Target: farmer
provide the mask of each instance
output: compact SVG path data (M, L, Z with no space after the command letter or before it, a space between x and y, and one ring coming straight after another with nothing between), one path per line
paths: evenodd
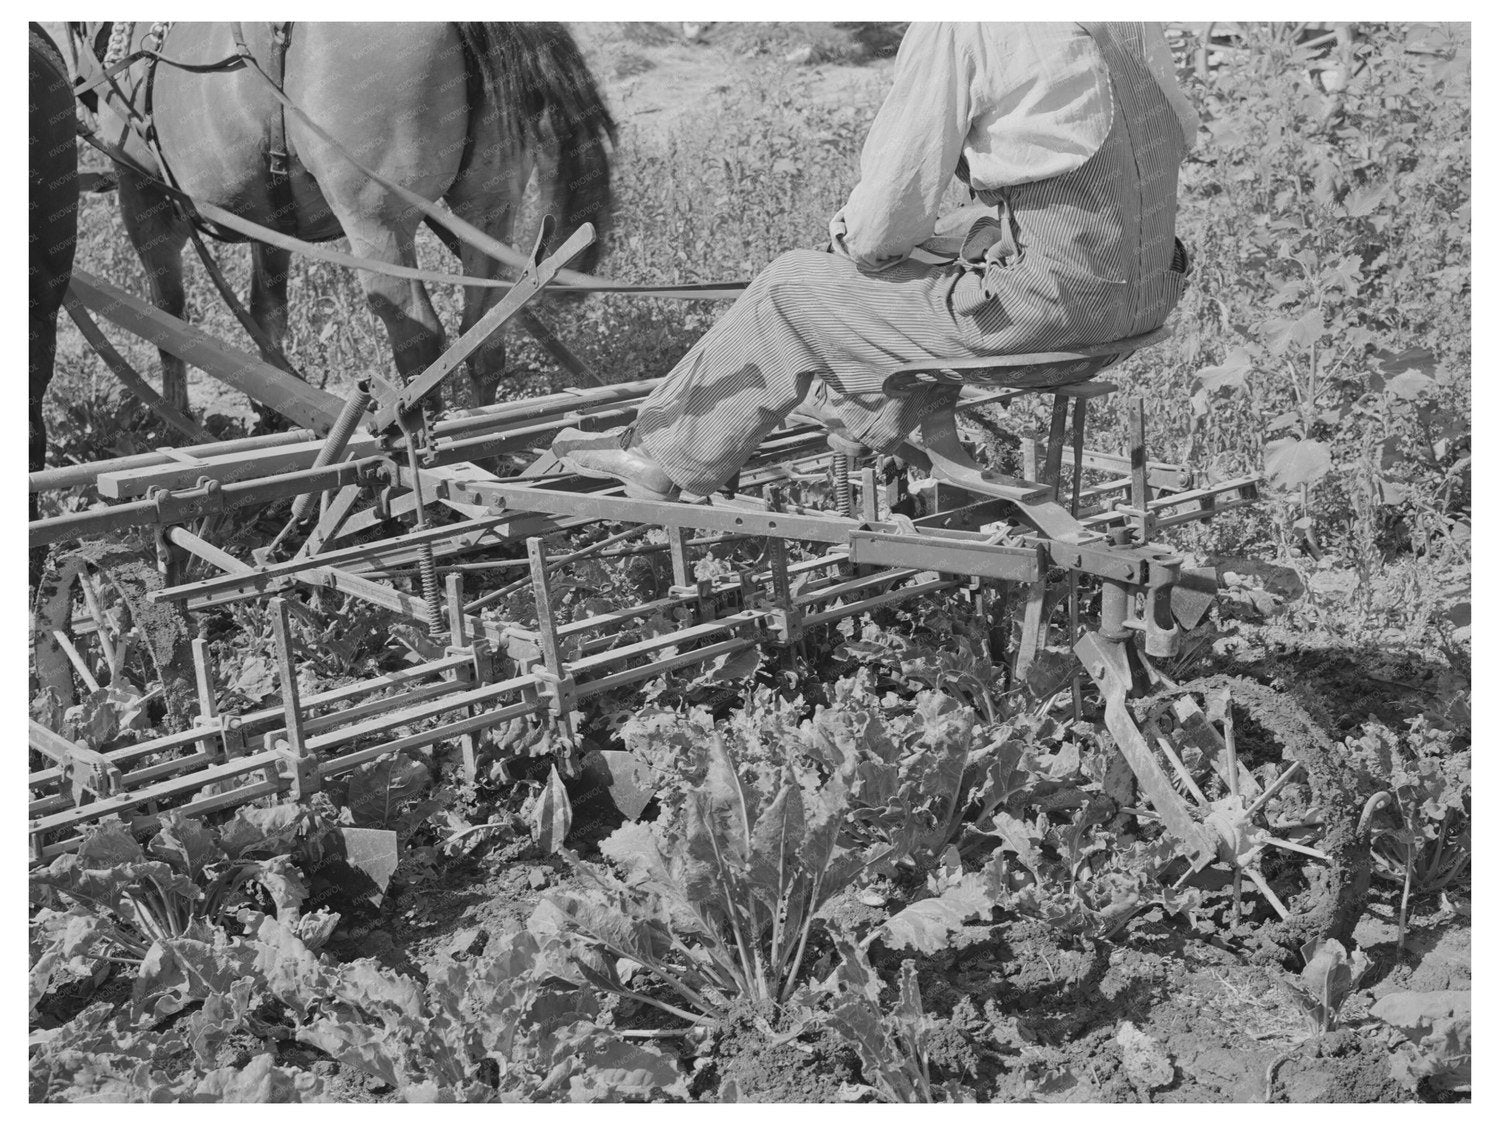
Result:
M894 452L924 417L954 404L956 389L936 386L894 399L880 392L891 369L916 362L1051 350L1101 343L1149 331L1162 323L1181 297L1187 258L1174 236L1178 168L1194 137L1198 119L1175 84L1173 61L1159 27L1139 24L912 24L898 52L893 85L862 151L860 181L830 224L831 254L798 249L776 259L644 401L634 425L605 432L562 431L552 451L580 474L621 480L629 496L674 500L682 491L704 497L723 487L768 434L798 407L823 419L835 450ZM954 171L978 202L940 220L939 205Z

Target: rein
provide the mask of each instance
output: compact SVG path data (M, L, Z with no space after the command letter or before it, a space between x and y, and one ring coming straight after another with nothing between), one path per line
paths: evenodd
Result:
M523 270L530 264L527 256L366 166L302 111L264 71L245 42L240 23L230 24L238 54L211 64L188 64L165 58L152 50L140 49L105 68L100 75L75 89L75 96L91 91L144 57L194 73L222 73L246 68L258 76L281 104L285 113L292 115L353 166L434 223L450 231L457 238L514 269ZM373 260L327 248L284 234L206 202L198 201L116 148L84 132L83 139L110 158L152 182L191 215L195 213L232 232L307 257L350 268L427 283L510 290L516 282L431 271ZM621 295L683 300L735 299L749 285L747 281L657 286L625 283L564 269L556 275L562 281L545 287L553 293L615 293Z

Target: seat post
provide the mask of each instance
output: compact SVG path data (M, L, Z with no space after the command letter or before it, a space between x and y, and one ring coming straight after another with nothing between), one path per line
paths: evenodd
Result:
M1088 401L1086 397L1075 397L1074 402L1072 433L1072 449L1073 457L1070 512L1075 518L1079 515L1083 469L1086 409Z
M1054 502L1061 502L1061 464L1066 432L1068 396L1064 391L1060 390L1054 394L1045 465L1040 481L1052 488Z

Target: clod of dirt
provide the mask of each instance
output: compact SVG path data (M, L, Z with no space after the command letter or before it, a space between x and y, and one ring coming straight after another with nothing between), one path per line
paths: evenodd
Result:
M1123 1052L1123 1064L1126 1075L1137 1090L1148 1091L1171 1085L1175 1078L1175 1069L1171 1059L1159 1044L1128 1020L1121 1023L1115 1037Z
M1270 1102L1277 1103L1360 1103L1405 1101L1409 1099L1392 1077L1388 1053L1385 1048L1352 1029L1343 1029L1307 1040L1290 1057L1273 1066L1268 1084Z
M447 943L449 952L455 955L476 956L482 953L490 938L488 931L482 928L475 927L461 930L455 933Z
M719 1101L788 1103L832 1103L838 1101L840 1088L854 1079L847 1050L836 1037L822 1029L785 1043L769 1040L749 1009L734 1013L719 1035L715 1051L716 1063L708 1072L717 1078L717 1085L710 1081L701 1096L702 1100Z

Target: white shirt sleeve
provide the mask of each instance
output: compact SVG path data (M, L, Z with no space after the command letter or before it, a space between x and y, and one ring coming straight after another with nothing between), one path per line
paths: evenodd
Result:
M972 55L955 25L913 23L903 39L897 56L893 85L871 129L861 155L861 178L844 206L829 226L834 248L869 270L880 270L901 261L917 244L932 236L941 200L955 170L970 128L974 66Z

